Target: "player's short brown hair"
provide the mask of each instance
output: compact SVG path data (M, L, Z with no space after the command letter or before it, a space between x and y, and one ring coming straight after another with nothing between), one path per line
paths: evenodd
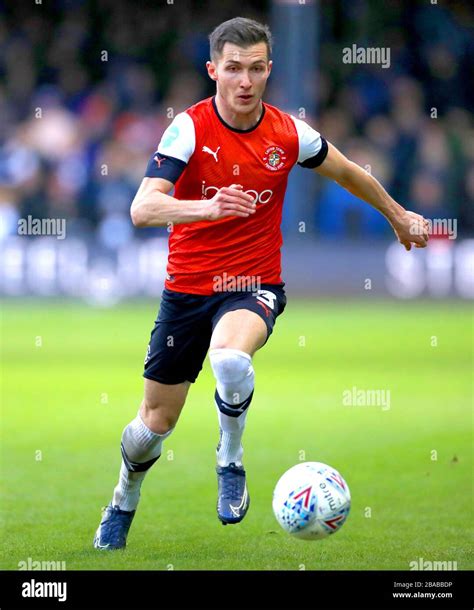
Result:
M263 42L267 45L268 57L270 59L272 48L272 36L268 26L251 19L241 17L237 17L222 23L213 30L209 36L210 44L210 55L212 60L217 59L222 53L225 43L228 42L244 48Z

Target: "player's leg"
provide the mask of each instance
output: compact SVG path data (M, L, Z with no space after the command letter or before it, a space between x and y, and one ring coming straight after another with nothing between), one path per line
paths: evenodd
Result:
M283 287L271 287L273 291L262 291L233 296L224 302L213 331L209 353L210 362L216 379L215 401L219 420L220 438L217 450L218 498L218 516L223 523L237 523L244 517L248 509L249 501L245 480L245 471L242 464L242 439L249 407L253 396L255 374L252 363L253 354L264 345L272 331L277 316L285 309L286 301Z
M170 434L176 424L187 395L190 384L195 381L201 369L209 344L212 328L205 297L198 297L164 290L159 314L152 332L145 362L145 394L138 414L124 429L121 441L122 461L118 483L114 490L112 501L106 509L94 541L95 548L116 549L125 547L126 538L139 501L141 485L147 472L160 456L163 442Z
M209 353L210 362L216 379L216 391L215 396L220 428L220 440L217 452L217 461L220 466L228 466L230 462L241 466L242 451L241 440L254 388L254 370L252 364L252 356L267 340L267 328L263 320L254 312L242 309L225 313L216 325L211 341Z
M148 471L161 455L163 442L171 433L175 426L185 402L190 383L186 382L172 385L163 384L146 378L144 397L137 415L123 430L121 441L122 462L120 467L119 480L114 490L111 502L105 509L102 519L94 539L94 546L99 549L110 550L124 548L129 530L139 502L141 485Z
M249 406L252 399L254 387L254 370L252 364L252 354L265 343L267 336L267 328L262 319L254 312L243 309L225 313L216 325L211 342L209 357L216 380L215 401L219 419L220 437L217 449L218 501L217 506L218 517L223 524L239 523L247 512L250 500L246 484L245 471L242 464L243 449L241 442Z
M216 349L233 348L244 352L252 356L266 342L268 334L267 326L261 316L247 309L239 309L226 312L219 320L215 326L211 339L210 349Z
M122 462L119 481L114 491L112 505L117 506L122 510L129 511L135 510L138 504L141 485L147 472L161 455L163 441L169 436L175 426L185 402L190 383L186 382L174 385L167 385L145 378L144 398L137 416L127 425L123 431L121 442Z

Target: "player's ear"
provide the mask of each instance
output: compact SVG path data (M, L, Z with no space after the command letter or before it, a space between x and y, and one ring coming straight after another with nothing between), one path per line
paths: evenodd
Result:
M273 63L272 59L271 61L270 59L268 62L268 74L270 75L272 69Z
M217 72L215 64L211 61L207 61L206 63L206 67L208 72L208 75L212 80L217 81Z

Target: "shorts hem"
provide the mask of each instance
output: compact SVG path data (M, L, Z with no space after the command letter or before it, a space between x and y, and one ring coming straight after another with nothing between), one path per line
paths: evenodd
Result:
M213 332L217 324L223 316L227 313L234 311L243 310L252 312L262 319L266 326L267 330L267 338L265 342L266 343L273 331L273 329L276 323L276 317L272 325L268 320L263 314L250 307L241 306L243 305L236 302L236 304L227 308L221 313L217 319L213 320L212 328Z
M185 378L178 378L178 380L174 379L170 381L170 379L168 378L161 377L144 372L142 376L147 379L155 381L161 383L165 385L176 385L187 381L190 383L195 383L196 379L193 380Z

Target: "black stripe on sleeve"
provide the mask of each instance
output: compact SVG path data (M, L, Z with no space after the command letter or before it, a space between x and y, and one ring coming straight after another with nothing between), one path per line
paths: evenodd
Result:
M325 159L328 153L328 145L326 140L321 136L321 147L319 151L315 156L308 159L300 163L298 163L301 167L313 169L321 165Z
M145 177L166 179L174 184L179 178L186 167L186 163L182 160L155 152L151 157L146 168Z

